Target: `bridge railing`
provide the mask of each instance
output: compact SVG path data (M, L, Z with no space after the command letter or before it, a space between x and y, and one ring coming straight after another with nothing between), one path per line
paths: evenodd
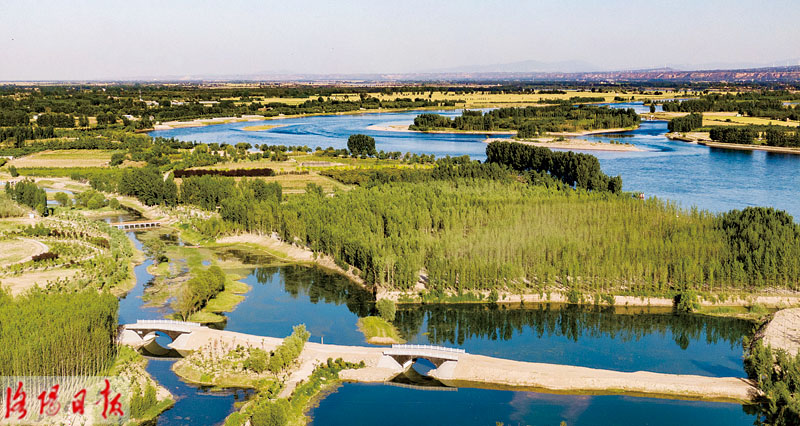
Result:
M168 320L137 320L136 324L148 325L159 324L184 325L182 326L201 326L201 324L196 322L191 322L172 320Z
M391 349L403 349L426 350L430 350L462 354L466 354L466 351L464 349L456 348L452 348L440 346L430 345L406 344L393 344Z

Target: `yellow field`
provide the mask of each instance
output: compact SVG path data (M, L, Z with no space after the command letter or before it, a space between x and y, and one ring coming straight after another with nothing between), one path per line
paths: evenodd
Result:
M108 166L113 151L109 150L59 150L55 151L45 151L14 159L8 163L18 168L31 167L101 167Z
M789 121L773 120L768 118L754 117L737 117L737 113L733 112L707 112L703 114L703 125L706 126L731 125L774 125L794 127L800 126L800 122L794 121Z
M428 99L436 101L458 101L458 106L471 108L480 107L525 105L537 103L541 100L564 100L573 97L603 97L605 102L612 102L616 96L628 99L632 97L637 101L648 99L669 99L679 96L699 96L701 93L680 93L662 90L662 95L615 92L603 93L594 93L587 91L567 90L565 94L540 94L536 93L516 94L490 93L477 88L474 93L434 92L431 97L430 91L421 90L417 92L402 92L387 94L380 92L370 92L369 96L385 101L395 100L399 98L414 98ZM277 102L289 105L297 105L309 100L316 100L320 96L309 96L304 98L278 98L272 97L252 98L261 103ZM347 94L343 93L321 97L325 100L352 101L358 101L360 98L359 94ZM241 102L239 98L226 98L226 100L234 100L238 104L248 104L251 102Z

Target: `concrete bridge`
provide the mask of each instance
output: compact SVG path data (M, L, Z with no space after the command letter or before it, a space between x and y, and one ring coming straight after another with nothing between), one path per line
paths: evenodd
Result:
M383 355L392 359L397 363L397 368L408 369L417 359L426 359L435 365L437 369L448 363L452 363L453 368L458 361L460 356L466 354L466 350L439 346L423 345L395 344L390 348L383 350Z
M164 355L168 353L170 349L176 350L182 355L187 355L178 349L183 336L205 328L200 323L169 320L137 320L137 323L124 325L118 341L122 344L128 345L138 349L143 348L148 352L154 355ZM164 333L172 339L172 342L165 348L155 342L158 332Z
M158 227L161 225L160 221L142 220L144 221L133 221L113 223L110 225L118 229L123 230L129 230L144 229Z

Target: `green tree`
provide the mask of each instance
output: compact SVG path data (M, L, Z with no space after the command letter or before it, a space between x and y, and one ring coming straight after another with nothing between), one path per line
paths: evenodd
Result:
M353 134L348 139L347 145L350 152L354 155L363 155L374 156L377 152L375 146L375 140L373 137L362 134Z
M376 303L376 307L379 313L380 317L390 322L394 321L396 313L396 306L394 301L390 299L381 299Z

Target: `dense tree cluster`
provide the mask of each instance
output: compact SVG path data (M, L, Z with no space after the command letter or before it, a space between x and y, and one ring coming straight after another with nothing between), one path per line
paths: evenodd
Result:
M746 144L753 144L759 133L752 126L720 126L718 127L714 127L710 129L710 138L713 140L727 143Z
M39 115L36 121L39 127L47 127L70 128L75 127L75 117L69 114L61 113L45 113Z
M519 137L533 137L546 132L572 132L590 130L633 127L639 124L641 117L632 109L620 109L587 105L574 106L570 104L538 107L501 108L485 112L464 110L461 116L450 118L436 114L426 113L416 117L410 129L423 131L438 129L448 129L470 131L500 131L517 130L523 133Z
M568 152L553 151L547 148L534 146L511 142L496 141L489 144L486 150L488 163L496 163L506 165L517 171L531 171L544 172L567 184L578 188L616 193L620 192L622 188L622 181L619 176L612 178L604 174L596 157L587 154Z
M45 190L38 187L34 181L29 179L24 179L15 183L6 182L5 186L5 190L11 197L16 202L37 210L40 214L44 214L46 211L47 198Z
M793 426L800 425L800 356L792 356L781 350L774 350L760 342L756 342L752 346L744 362L745 370L750 378L756 382L762 393L757 399L758 405L758 418L755 424L760 425Z
M703 126L703 118L702 113L691 113L683 117L676 117L668 122L668 132L690 132Z
M140 201L149 206L159 204L174 206L177 202L177 186L172 178L166 178L160 173L158 169L151 167L147 167L139 169L124 169L119 177L118 192L125 195L129 195L137 197Z
M259 179L242 180L237 184L233 178L207 175L185 178L181 186L180 199L182 203L198 205L208 210L214 210L221 206L220 213L224 219L243 225L248 229L259 229L259 226L271 226L278 205L282 200L282 187L276 182L267 183L263 180Z
M56 376L99 375L112 364L116 355L117 315L118 299L109 293L99 293L95 290L73 293L61 293L49 294L39 290L13 298L0 291L0 341L4 343L0 348L0 376Z
M722 214L717 220L717 227L724 233L730 253L725 268L733 275L732 279L738 281L748 281L760 287L770 284L786 285L795 283L800 274L800 265L795 259L800 258L800 225L795 224L792 217L783 211L761 207L749 207L742 210L735 210Z

